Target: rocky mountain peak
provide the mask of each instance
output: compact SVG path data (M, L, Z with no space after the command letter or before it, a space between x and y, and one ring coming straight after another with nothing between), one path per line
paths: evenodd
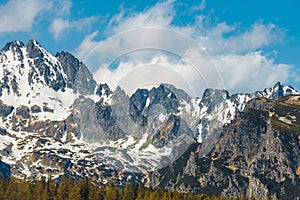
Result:
M213 100L217 103L229 98L229 94L227 90L211 89L210 90L209 88L205 90L203 94L202 99L204 101L208 99L215 99Z
M71 54L67 52L62 51L62 52L57 53L55 56L61 64L62 63L63 63L62 67L68 78L68 87L72 88L76 80L76 74L78 71L80 67L80 61Z
M96 88L96 84L91 73L89 71L86 66L71 54L67 52L58 53L54 56L41 46L36 40L32 39L25 45L19 41L14 41L7 43L1 51L0 60L1 64L5 64L3 78L11 74L17 77L17 73L22 73L19 75L28 81L23 80L22 83L18 83L14 85L22 85L27 84L30 86L37 86L37 83L48 86L56 91L63 91L67 88L73 89L75 93L86 94L93 94ZM23 71L18 70L12 74L8 72L13 67L23 68ZM17 80L16 78L11 78Z
M40 81L38 80L42 79L44 83L52 88L56 91L60 90L64 90L67 84L67 78L60 63L58 61L56 57L55 57L51 54L45 49L35 40L30 40L26 45L27 54L29 59L32 59L32 61L28 61L31 68L29 73L29 77L28 80L30 84L34 84L35 81Z
M129 97L125 92L120 86L117 86L117 88L115 90L112 94L112 104L120 103L124 104L128 104L129 102ZM125 108L128 109L128 108L129 107Z
M284 86L279 82L278 82L273 86L272 91L271 98L273 99L277 99L279 97L284 96ZM265 89L264 91L266 91Z
M278 82L272 87L267 88L262 91L258 91L253 94L257 96L263 96L272 99L278 99L280 97L290 94L298 94L299 92L292 87L290 86L285 86L279 82Z
M8 42L2 49L0 55L0 62L3 63L13 63L17 64L17 63L22 61L24 57L25 56L23 51L21 50L25 47L23 43L19 41L15 40L15 41ZM13 67L16 65L7 65L7 67Z
M224 90L212 89L206 89L202 97L201 102L202 106L206 106L208 107L207 112L212 112L215 108L216 106L222 103L226 100L230 98L228 91Z
M71 54L63 51L58 53L55 56L58 60L67 76L68 83L67 84L68 87L73 89L75 93L86 94L93 94L96 86L96 83L92 75L89 71L87 67L74 56Z
M107 84L105 82L104 84L100 83L98 87L97 86L96 94L100 96L101 98L101 96L105 96L107 97L113 93Z
M5 51L17 49L26 46L20 41L15 40L7 43L6 44L1 50L1 51Z
M132 113L133 114L137 113L138 115L141 114L146 105L148 97L149 97L149 91L146 89L139 89L130 97L130 101L132 102L131 106L132 105L131 109L133 110Z
M153 87L149 92L149 101L150 99L149 109L153 109L151 108L156 107L159 105L168 113L176 113L178 112L178 108L180 104L180 100L177 98L175 93L170 89L165 86L167 85L162 84L157 87L158 88Z
M31 41L30 39L26 45L26 47L28 54L30 58L43 57L44 57L44 53L43 53L41 48L42 48L40 44L35 40L31 39Z

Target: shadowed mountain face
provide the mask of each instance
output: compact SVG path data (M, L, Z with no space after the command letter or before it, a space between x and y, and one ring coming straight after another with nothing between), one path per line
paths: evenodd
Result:
M113 92L106 83L97 83L85 65L68 52L61 52L53 56L35 40L30 40L26 45L18 41L7 43L0 53L0 147L2 176L36 177L52 175L56 177L65 174L76 177L90 177L102 184L114 180L120 184L130 181L149 184L148 174L155 169L164 169L173 163L188 158L188 163L197 163L189 168L185 166L191 175L198 178L198 167L206 165L208 156L216 150L216 145L221 146L222 139L239 118L246 124L238 130L246 131L237 133L236 138L232 139L223 145L237 141L238 137L247 140L243 134L249 135L251 131L271 130L267 125L254 129L257 122L250 124L246 114L242 114L243 109L247 113L251 106L258 110L266 110L264 103L256 103L259 96L269 100L268 106L272 107L276 98L291 94L299 93L291 87L277 83L274 87L265 89L251 94L235 94L231 95L225 90L206 89L202 97L190 97L186 92L171 85L164 83L149 90L140 88L129 97L119 86ZM256 143L265 141L259 139L240 148L227 151L243 153L248 147L250 152L247 159L252 159ZM171 187L168 178L160 183L154 178L152 185L160 185L168 188L187 189L186 186L175 185ZM191 190L204 192L195 186L189 186ZM206 184L214 184L216 180L211 178ZM292 118L278 118L279 122L283 120L292 120ZM182 164L175 169L179 171L186 164ZM195 154L193 147L201 145ZM226 191L221 190L220 194L227 195ZM174 177L180 176L172 171ZM194 152L194 159L189 156ZM261 114L255 113L258 119Z
M269 196L273 196L280 199L292 199L300 196L300 130L300 95L290 96L282 97L277 100L272 100L264 98L256 98L248 102L243 112L238 112L232 122L222 128L221 134L212 151L204 157L200 154L201 150L201 145L192 145L184 155L170 166L153 172L151 176L151 180L152 186L167 188L172 190L191 191L207 194L213 194L224 196L237 196L265 198Z

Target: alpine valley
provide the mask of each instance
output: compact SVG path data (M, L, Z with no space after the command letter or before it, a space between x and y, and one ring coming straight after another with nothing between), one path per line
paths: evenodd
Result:
M210 195L265 198L270 196L281 199L300 198L300 95L294 88L278 83L274 86L251 94L229 94L226 90L206 89L202 97L196 98L189 96L185 91L164 83L151 89L138 89L130 97L118 86L113 92L107 84L96 82L86 66L70 53L62 52L52 55L35 40L30 40L26 45L19 41L13 41L6 44L0 53L0 176L38 179L43 176L57 178L64 175L77 179L88 177L96 183L103 185L112 180L121 186L128 182L133 182L154 188L159 187L170 190Z

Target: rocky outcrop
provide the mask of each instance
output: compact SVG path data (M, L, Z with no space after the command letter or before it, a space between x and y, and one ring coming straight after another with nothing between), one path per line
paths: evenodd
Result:
M6 117L15 109L13 108L15 107L4 104L0 99L0 116L5 118Z
M2 178L6 178L11 176L10 166L4 163L0 160L0 177Z
M102 84L103 83L100 83L97 88L96 91L96 93L94 94L101 96L99 97L104 96L108 98L113 92L106 83Z

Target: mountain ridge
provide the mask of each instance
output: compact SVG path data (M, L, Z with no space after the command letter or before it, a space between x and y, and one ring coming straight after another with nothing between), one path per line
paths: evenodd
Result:
M106 83L97 83L85 65L70 53L61 51L54 56L47 52L36 40L30 40L26 45L18 41L13 41L4 46L0 53L0 142L1 161L9 165L11 174L20 177L31 177L36 178L50 174L56 177L66 174L76 177L91 177L100 183L106 183L110 180L114 180L122 184L130 180L136 182L149 184L148 174L156 168L160 169L170 165L180 158L188 149L190 145L200 143L199 158L203 158L212 151L221 135L223 127L231 124L237 113L242 112L250 100L262 97L272 99L291 94L299 94L294 88L277 83L272 87L250 94L229 94L227 90L206 89L201 97L191 97L185 91L165 83L151 89L139 89L129 96L119 86L113 92Z

